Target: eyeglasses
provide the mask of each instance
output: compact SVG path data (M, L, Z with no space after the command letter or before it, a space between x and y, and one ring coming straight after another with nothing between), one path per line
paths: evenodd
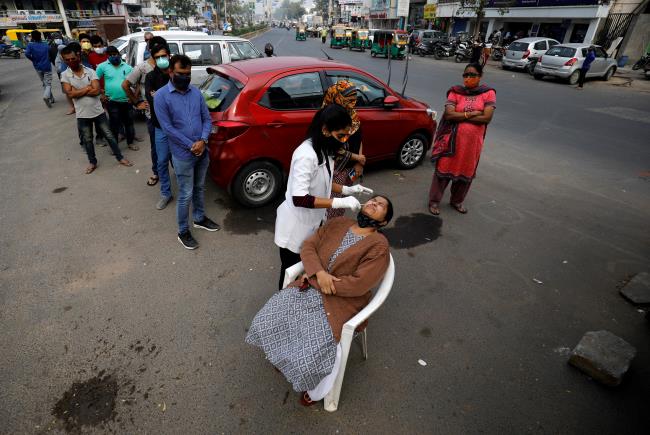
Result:
M465 78L473 78L480 77L480 75L476 73L463 73L462 77Z

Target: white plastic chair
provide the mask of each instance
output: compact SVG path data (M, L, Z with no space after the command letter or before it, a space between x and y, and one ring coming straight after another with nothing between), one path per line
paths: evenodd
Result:
M348 357L352 341L354 337L354 333L358 326L369 318L384 302L388 296L392 288L394 280L395 268L392 255L389 254L389 266L374 296L368 304L355 316L343 325L340 343L342 352L341 357L341 364L336 379L332 388L323 401L325 410L332 412L337 410L343 380ZM305 271L301 261L292 266L286 270L283 284L283 288L297 279ZM364 359L367 359L367 327L359 334L362 341L362 350Z

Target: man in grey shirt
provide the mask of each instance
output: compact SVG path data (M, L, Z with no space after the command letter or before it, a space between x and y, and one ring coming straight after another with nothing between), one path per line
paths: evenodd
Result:
M97 161L94 147L92 129L93 124L98 132L102 133L109 145L117 161L124 166L132 166L131 162L123 157L118 146L117 142L108 125L107 118L99 98L101 92L98 78L95 71L82 65L80 57L71 47L67 46L61 51L61 55L68 68L61 75L61 80L64 92L72 99L75 107L78 131L84 147L87 153L90 165L86 169L86 174L92 173L97 167Z

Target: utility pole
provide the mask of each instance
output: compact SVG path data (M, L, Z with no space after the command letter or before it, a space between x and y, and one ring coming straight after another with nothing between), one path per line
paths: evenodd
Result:
M65 32L67 37L71 39L72 36L70 28L65 11L64 6L63 8L62 0L57 0L57 6L62 17Z
M332 25L334 24L332 16L333 10L333 0L329 0L328 5L328 20L330 21L330 25Z

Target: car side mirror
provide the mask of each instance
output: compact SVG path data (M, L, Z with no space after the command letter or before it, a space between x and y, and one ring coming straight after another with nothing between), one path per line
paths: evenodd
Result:
M386 96L383 101L383 105L384 109L392 109L398 106L399 100L397 97L393 96Z

